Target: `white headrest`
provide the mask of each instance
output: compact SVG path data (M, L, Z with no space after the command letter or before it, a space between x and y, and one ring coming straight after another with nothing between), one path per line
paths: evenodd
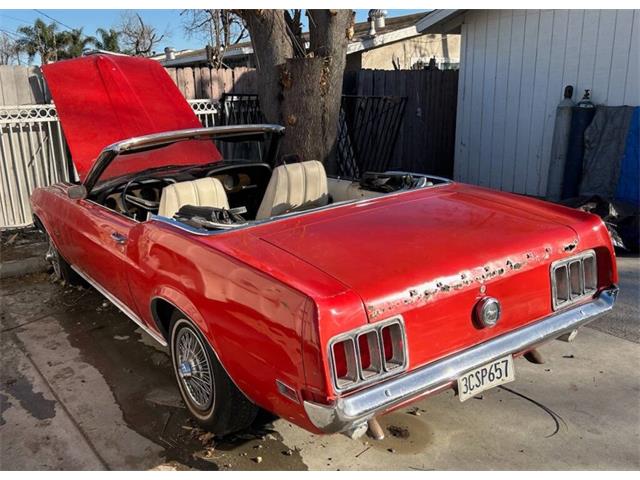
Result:
M287 165L281 165L274 169L261 204L255 219L261 219L283 214L291 211L302 210L326 205L328 201L327 177L323 164L318 161L308 161Z
M229 209L228 200L223 185L218 179L210 177L205 177L192 181L180 182L166 186L162 191L159 208L158 215L172 218L183 205L203 206Z

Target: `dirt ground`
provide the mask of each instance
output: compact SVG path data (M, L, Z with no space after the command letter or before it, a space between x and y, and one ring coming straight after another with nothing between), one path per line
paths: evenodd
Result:
M619 258L622 291L615 311L581 332L573 343L555 341L541 349L548 363L535 366L520 358L516 362L516 382L487 392L463 404L449 391L381 418L387 436L382 442L364 438L355 441L341 435L314 436L285 421L263 412L249 430L220 440L196 428L185 411L171 372L169 354L93 289L59 285L46 272L1 280L0 468L4 470L29 469L193 469L213 470L392 469L640 469L640 329L639 324L640 262L636 256ZM12 245L3 244L3 261L17 259L33 246L33 238L21 244L16 237Z

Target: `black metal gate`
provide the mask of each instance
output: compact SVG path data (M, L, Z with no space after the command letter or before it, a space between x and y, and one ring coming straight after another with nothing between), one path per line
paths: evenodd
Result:
M343 177L358 178L365 171L385 171L390 162L404 112L406 101L404 97L381 96L379 97L369 96L343 95L339 120L337 144L338 166L338 174ZM218 125L229 125L261 123L265 120L259 108L258 96L250 94L232 94L225 94L221 99Z
M264 118L259 106L258 95L254 94L237 94L231 93L229 94L224 94L220 99L219 125L236 125L264 123Z
M350 178L360 178L361 174L367 171L375 171L380 172L388 169L404 113L406 97L384 96L367 96L343 95L338 134L338 173L342 176Z

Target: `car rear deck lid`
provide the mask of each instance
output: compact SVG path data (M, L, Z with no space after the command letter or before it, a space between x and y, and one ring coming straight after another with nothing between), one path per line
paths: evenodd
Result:
M153 60L119 55L97 54L42 66L43 73L56 106L63 130L71 152L72 160L80 177L83 181L100 152L110 144L133 137L167 131L202 127L201 123L180 91L161 65ZM222 157L212 144L203 144L202 148L208 154L197 156L201 159L217 160Z

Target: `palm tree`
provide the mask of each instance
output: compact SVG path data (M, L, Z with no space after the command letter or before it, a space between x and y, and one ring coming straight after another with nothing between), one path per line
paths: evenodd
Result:
M109 51L117 53L122 53L119 42L120 37L121 33L115 29L111 28L108 30L101 28L96 29L96 33L101 38L96 39L94 43L97 49L102 50Z
M85 36L83 33L83 27L68 31L61 32L60 38L63 47L59 53L59 58L64 59L73 58L82 56L83 52L87 47L89 45L96 43L96 38L89 36Z
M18 40L18 44L23 51L27 53L30 62L32 62L36 54L40 56L42 65L57 60L60 43L60 34L57 30L57 26L55 23L47 24L38 17L35 21L33 26L23 26L18 28L18 32L22 35Z

